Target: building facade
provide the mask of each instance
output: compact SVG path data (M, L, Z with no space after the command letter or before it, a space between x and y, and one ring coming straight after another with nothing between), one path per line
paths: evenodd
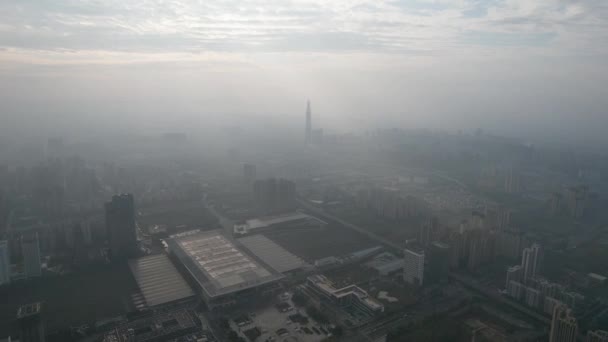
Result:
M404 262L403 277L405 282L412 285L417 286L422 286L424 282L424 269L425 255L424 250L418 247L413 246L409 246L404 249Z
M566 306L558 306L554 308L553 314L549 342L577 342L578 327L577 320L573 315L571 310Z
M436 284L439 283L447 283L449 274L450 262L450 246L441 242L435 241L430 244L428 251L428 264L427 266L428 270L426 278L428 283Z
M105 204L105 212L106 226L111 256L114 259L128 258L134 256L137 251L137 238L135 212L135 208L133 195L129 194L114 195L111 201Z
M23 258L23 263L25 276L28 278L41 276L41 261L40 248L39 241L37 233L21 236L21 247Z
M11 277L10 260L9 245L7 241L1 239L0 244L0 286L5 284L10 283Z
M522 264L521 264L523 271L523 282L526 284L533 278L537 276L540 272L542 257L542 250L539 244L534 244L530 247L524 249L522 256Z
M17 314L17 323L19 331L19 342L45 342L45 329L42 314L42 303L35 303L24 305L19 308Z

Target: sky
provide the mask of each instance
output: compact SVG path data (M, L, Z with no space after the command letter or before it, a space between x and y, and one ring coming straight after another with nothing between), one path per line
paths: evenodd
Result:
M608 1L602 0L265 0L1 0L0 11L0 135L63 134L139 128L155 130L234 123L287 122L303 124L306 99L311 99L315 126L337 131L393 126L420 127L449 130L482 128L502 134L521 136L541 136L556 139L594 139L608 141L603 132L608 125Z

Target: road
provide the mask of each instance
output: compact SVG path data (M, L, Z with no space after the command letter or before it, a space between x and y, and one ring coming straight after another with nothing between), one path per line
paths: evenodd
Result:
M491 290L476 283L473 279L451 272L450 274L450 278L462 284L466 287L497 303L507 306L533 319L546 325L551 325L551 319L546 316L539 313L513 301L505 297L499 293Z

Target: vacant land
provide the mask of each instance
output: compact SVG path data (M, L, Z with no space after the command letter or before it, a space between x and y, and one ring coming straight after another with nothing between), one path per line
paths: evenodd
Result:
M311 263L318 259L330 256L342 256L363 249L378 245L361 234L337 224L330 224L322 228L314 227L307 229L290 230L288 229L283 230L279 229L265 233L265 235L279 244L292 253L302 258Z
M205 230L210 229L215 229L217 226L217 219L199 202L186 202L176 204L159 206L144 208L140 209L140 214L138 218L139 223L143 228L153 225L166 225L170 230L180 226L184 226L184 229L196 229L201 228Z

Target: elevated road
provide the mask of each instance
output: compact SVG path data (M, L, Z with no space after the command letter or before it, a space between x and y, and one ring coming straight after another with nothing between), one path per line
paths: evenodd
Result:
M536 321L547 325L551 325L551 319L547 316L541 314L525 306L515 302L505 297L499 293L491 290L475 282L473 279L451 272L449 276L452 279L460 283L466 287L497 303L507 306L515 310Z

